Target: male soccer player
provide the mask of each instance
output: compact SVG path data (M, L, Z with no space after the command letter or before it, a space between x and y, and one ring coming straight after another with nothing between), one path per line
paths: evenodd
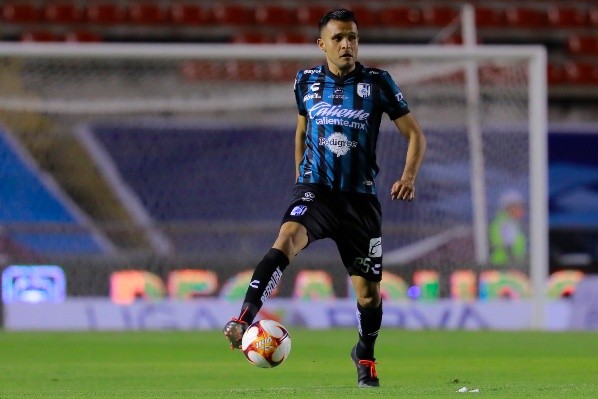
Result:
M318 45L327 61L322 65L299 71L295 83L295 94L298 110L295 145L296 181L293 200L284 215L279 233L272 247L256 266L239 315L227 323L223 331L232 348L239 348L243 334L279 281L284 270L292 259L312 242L328 237L336 242L343 263L351 278L357 299L358 342L351 350L351 357L357 369L359 387L378 387L379 383L375 367L374 347L382 320L382 304L380 292L382 265L381 212L374 180L378 172L376 161L376 145L382 114L387 113L407 140L406 158L401 177L390 188L391 199L411 201L415 198L415 180L425 152L426 142L423 132L410 110L399 88L386 71L367 67L356 61L358 53L358 31L356 17L352 11L341 9L327 12L320 20Z

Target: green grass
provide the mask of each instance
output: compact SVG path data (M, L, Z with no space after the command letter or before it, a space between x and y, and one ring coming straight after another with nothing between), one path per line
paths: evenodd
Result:
M291 329L293 348L290 358L282 365L274 369L261 369L251 366L238 351L229 351L220 331L200 332L32 333L0 332L0 399L45 398L124 398L128 399L227 398L443 398L476 395L487 398L598 398L598 333L415 331L384 329L377 343L378 369L382 387L378 389L356 389L356 374L348 353L356 338L356 331L343 329L319 331ZM477 394L455 392L462 386L481 389Z

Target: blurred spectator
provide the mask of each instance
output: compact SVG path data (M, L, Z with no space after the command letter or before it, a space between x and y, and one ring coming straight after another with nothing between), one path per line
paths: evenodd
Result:
M523 196L518 191L512 190L508 190L503 193L499 200L499 208L490 225L489 230L491 249L490 260L493 265L507 267L519 265L523 264L526 260L527 252L527 239L521 223L525 213Z

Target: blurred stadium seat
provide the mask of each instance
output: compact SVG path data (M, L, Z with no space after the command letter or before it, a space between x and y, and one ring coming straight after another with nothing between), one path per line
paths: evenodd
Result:
M251 30L252 31L236 31L231 38L231 42L233 43L258 44L268 43L272 42L271 36L263 32Z
M36 30L27 31L23 32L20 37L20 40L24 42L57 42L65 40L62 35L51 30L43 29L34 29Z
M295 10L287 7L274 5L265 5L259 6L255 9L255 20L259 25L280 26L291 26L297 23L296 13Z
M181 64L180 71L181 75L186 79L191 81L200 80L222 80L225 76L225 72L220 64L210 61L186 61Z
M501 27L505 25L505 14L504 9L496 7L475 6L475 14L476 26L483 28L490 27Z
M584 9L575 7L561 7L556 5L548 8L547 13L547 18L549 25L558 28L584 27L587 24L588 18L586 11Z
M505 13L507 25L515 28L530 29L545 28L547 23L547 13L542 9L538 8L513 6L508 8Z
M565 68L562 64L558 63L549 63L547 66L547 78L549 85L559 85L567 83L565 72Z
M315 39L308 35L300 32L282 32L274 36L274 42L279 43L305 44L308 43L316 43Z
M129 21L134 24L145 25L161 25L170 22L170 16L166 9L159 3L138 2L130 4L128 9L129 15Z
M127 13L125 8L117 3L113 2L106 2L102 3L92 3L87 6L85 10L85 18L89 23L101 25L116 25L123 24L127 18Z
M378 11L368 6L366 6L355 3L356 4L351 4L347 7L356 13L358 24L360 28L369 28L378 26L379 20Z
M446 6L431 6L425 7L422 11L422 20L424 25L437 27L444 26L448 25L459 18L459 9L454 7Z
M585 55L598 56L598 35L590 35L574 34L569 36L566 42L566 49L569 54L574 55Z
M328 11L329 11L329 8L324 6L309 4L300 4L296 10L298 23L310 27L316 28L322 15Z
M415 7L399 6L387 8L379 12L379 17L381 25L387 27L419 27L422 21L422 13L420 9Z
M170 18L174 24L187 25L204 25L212 23L210 10L207 8L197 4L187 3L175 3L170 6Z
M239 25L249 25L255 23L254 9L246 6L234 4L226 4L218 3L212 9L215 22L222 25L230 25L234 26Z
M51 2L44 5L42 14L45 21L55 24L74 24L82 21L84 14L82 8L74 2Z
M10 23L34 23L40 20L41 16L41 12L35 3L22 2L7 2L2 5L1 14L3 21Z
M81 29L70 31L65 33L64 38L65 42L70 42L91 43L104 41L103 40L102 36L98 33L88 30L82 30Z
M565 71L566 81L573 84L582 85L590 84L593 85L598 84L598 63L580 62L569 62L565 67Z

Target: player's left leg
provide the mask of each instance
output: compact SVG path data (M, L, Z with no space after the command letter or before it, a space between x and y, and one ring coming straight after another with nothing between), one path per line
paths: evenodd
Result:
M352 348L351 356L356 366L358 375L358 386L363 387L379 387L379 381L375 367L374 349L382 321L382 303L380 291L380 283L382 275L382 257L381 214L380 205L376 197L365 195L355 195L348 198L349 202L345 204L342 219L342 228L335 238L342 260L351 278L353 287L357 298L357 314L359 337L358 343Z
M352 348L351 356L357 368L358 374L358 385L361 387L375 387L379 386L379 381L375 367L374 349L382 321L382 303L380 293L380 283L369 281L360 276L354 275L351 277L357 298L357 312L359 339L358 343Z

